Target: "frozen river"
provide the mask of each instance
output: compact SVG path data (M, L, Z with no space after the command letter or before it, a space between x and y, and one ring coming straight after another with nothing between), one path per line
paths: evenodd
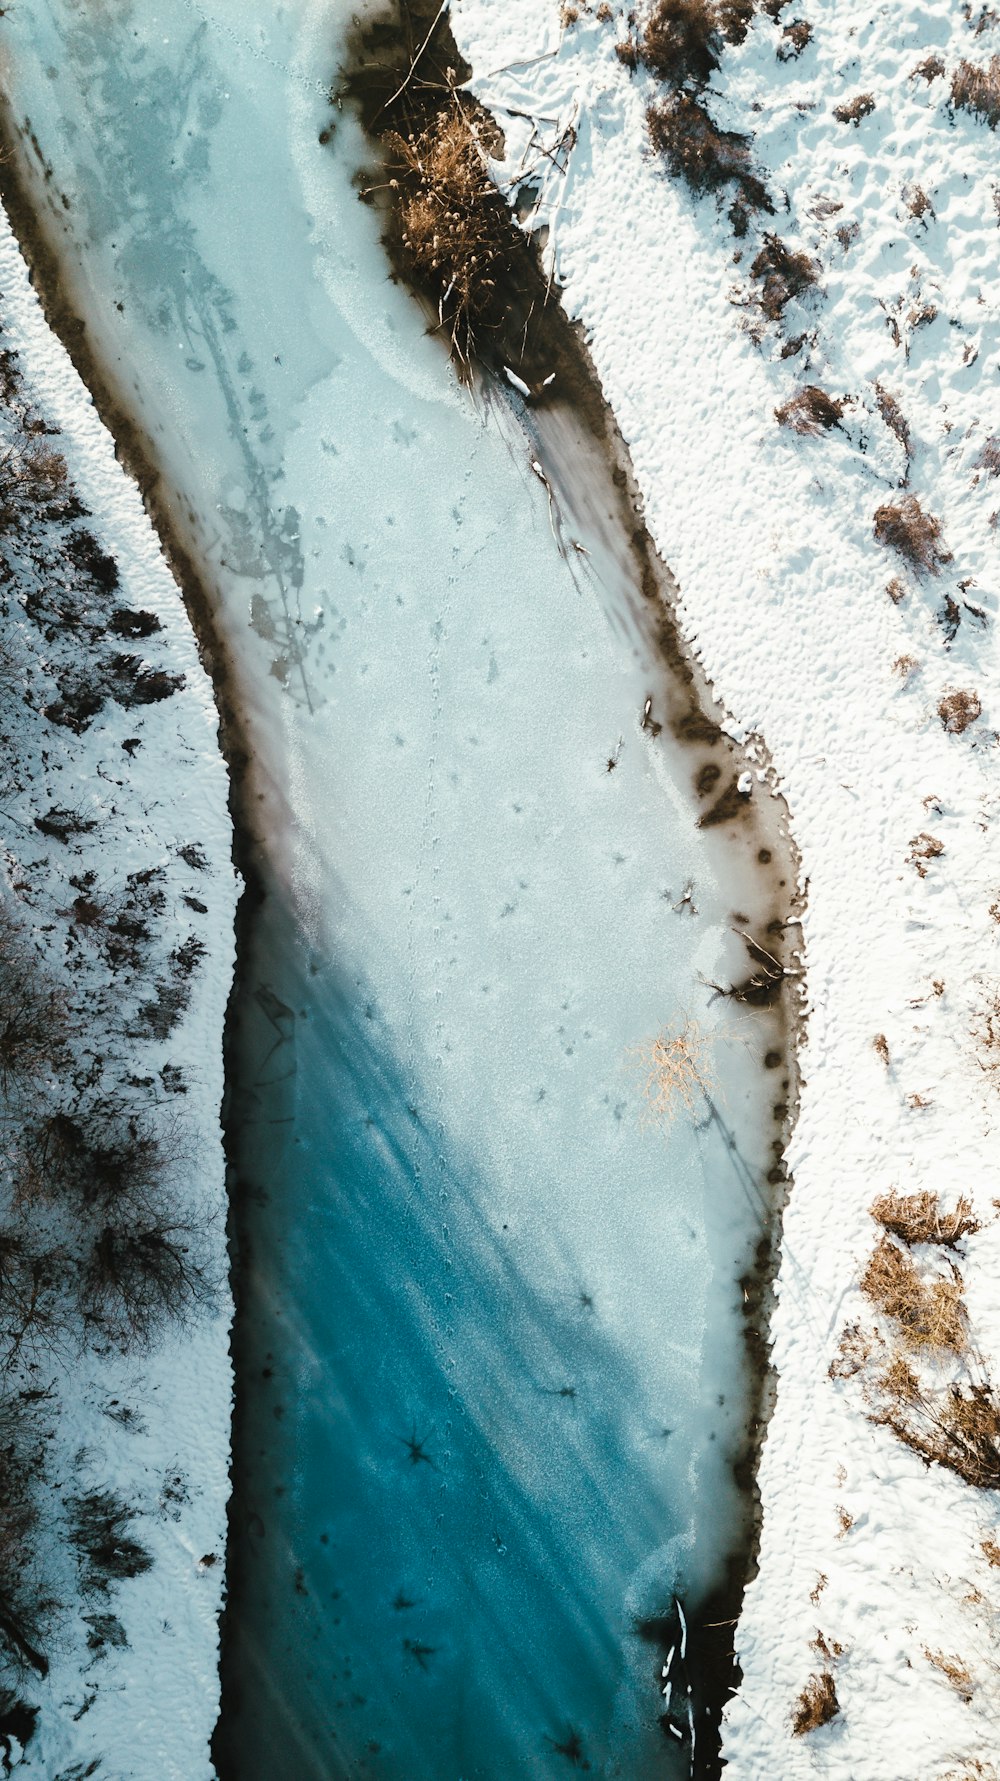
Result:
M366 153L351 119L328 106L348 8L225 0L35 0L0 23L12 124L25 142L23 185L54 257L42 282L86 322L86 362L136 462L146 460L152 507L205 593L241 765L236 795L253 895L244 913L230 1055L237 1296L237 1419L220 1773L230 1781L372 1775L388 1781L510 1781L582 1768L635 1780L690 1771L689 1748L661 1724L660 1673L676 1631L675 1593L696 1625L746 1527L732 1466L744 1449L749 1403L740 1282L758 1242L785 1075L772 1021L714 993L748 969L737 927L761 932L776 910L747 825L698 831L692 750L640 723L647 697L664 717L669 680L630 616L625 572L602 552L602 488L588 479L572 523L591 556L566 552L513 412L459 388L411 299L388 280L374 217L351 182ZM634 1048L697 1021L725 1119L648 1122ZM567 460L550 464L553 488L574 477Z

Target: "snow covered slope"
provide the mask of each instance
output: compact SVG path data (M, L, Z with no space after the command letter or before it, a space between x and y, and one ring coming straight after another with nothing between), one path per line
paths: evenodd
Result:
M4 1769L60 1781L89 1775L199 1781L212 1773L207 1747L218 1708L217 1648L224 1552L231 1392L224 1163L220 1125L223 1023L232 973L235 896L227 790L213 697L178 590L141 502L64 351L47 329L5 216L0 219L2 568L0 825L3 1033L2 1333L4 1686L0 1732ZM99 1260L132 1239L189 1274L166 1289L177 1316L139 1281L119 1294ZM28 1070L16 1034L24 1006L49 1016ZM8 1634L12 1602L35 1652L19 1665ZM13 1511L24 1506L14 1572L9 1544ZM12 1009L12 980L22 986L23 1007Z
M663 90L641 65L631 73L614 47L631 34L619 9L557 8L547 0L457 0L452 23L480 94L507 132L506 179L533 171L568 308L583 319L607 393L632 449L653 533L680 580L683 621L728 709L767 739L788 801L807 883L808 1026L773 1352L781 1384L760 1475L764 1505L763 1558L737 1637L746 1680L729 1710L726 1754L734 1777L834 1775L893 1781L994 1771L1000 1577L989 1539L999 1499L920 1457L867 1416L885 1410L879 1342L898 1343L900 1323L858 1288L880 1233L868 1210L876 1194L937 1190L947 1206L968 1193L982 1226L955 1253L967 1303L966 1354L940 1358L918 1341L910 1356L934 1413L946 1405L950 1366L963 1389L995 1377L1000 1351L996 1053L989 1019L1000 971L996 607L998 297L1000 290L994 139L986 119L949 103L951 73L966 59L984 68L1000 45L992 15L923 0L895 7L810 0L800 55L769 7L722 54L706 103L718 126L752 135L752 164L774 201L738 239L721 202L692 195L649 147L644 110ZM816 262L815 280L771 319L762 311L767 231ZM876 535L876 514L911 494L941 528L915 541L925 569ZM839 425L801 436L773 414L807 383L844 402ZM792 1721L811 1673L832 1676L840 1712L796 1737ZM919 1276L952 1279L940 1250L915 1248ZM567 141L565 174L546 150Z

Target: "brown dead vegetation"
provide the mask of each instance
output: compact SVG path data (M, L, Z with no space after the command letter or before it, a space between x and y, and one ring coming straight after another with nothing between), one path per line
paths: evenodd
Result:
M907 560L918 573L937 575L941 567L952 560L951 553L944 548L941 540L942 528L939 520L925 512L914 495L908 495L898 502L884 504L877 508L873 518L874 535L881 544L894 549Z
M676 1030L664 1029L654 1037L630 1048L628 1054L632 1064L643 1074L642 1091L646 1106L646 1120L656 1123L672 1123L681 1113L692 1116L702 1111L715 1088L715 1075L712 1060L710 1040L694 1020L687 1020Z
M971 1202L967 1196L961 1194L951 1210L942 1209L938 1194L930 1189L907 1195L892 1190L875 1198L870 1208L871 1216L891 1235L899 1238L908 1245L931 1244L953 1248L967 1235L980 1230L979 1222L973 1215Z
M979 67L966 60L960 62L951 77L951 102L956 109L965 109L985 119L991 129L995 129L1000 120L1000 54L993 57L986 67Z
M980 717L982 709L980 698L974 690L950 688L945 691L938 703L938 714L946 731L951 734L962 734Z
M650 14L641 38L640 52L642 61L658 79L675 88L688 84L703 86L719 66L721 35L719 12L712 0L657 0Z
M909 1254L885 1235L872 1254L859 1283L861 1291L878 1310L891 1319L904 1343L912 1349L927 1349L962 1354L968 1346L967 1322L961 1278L956 1269L928 1280L924 1278Z
M908 460L912 454L912 442L910 430L898 400L880 383L876 382L874 387L877 406L884 422L900 443Z
M794 1735L800 1736L813 1731L833 1720L840 1710L833 1674L827 1669L810 1676L798 1699L792 1715L792 1728Z
M784 62L799 57L812 39L812 27L806 20L798 19L791 22L783 28L782 35L777 51L778 58Z
M730 185L737 189L730 215L738 235L745 234L750 215L761 212L773 213L773 205L760 179L752 172L749 137L717 128L704 105L689 93L677 91L652 103L646 113L651 146L663 156L672 175L684 180L694 195L715 193Z
M975 461L974 467L977 471L984 472L992 478L1000 477L1000 435L994 434L986 439ZM974 481L979 482L977 476Z
M986 1536L980 1543L981 1548L991 1568L1000 1568L1000 1545L993 1536Z
M468 371L480 332L494 326L504 284L510 270L512 221L506 203L488 173L488 158L476 128L474 112L457 95L413 138L391 131L383 138L395 168L402 244L416 279L430 288L436 297L440 325L447 333L456 362Z
M966 1664L956 1656L932 1650L925 1646L924 1654L930 1664L941 1674L960 1697L966 1702L971 1702L975 1689L971 1672Z
M833 108L833 115L840 123L853 124L857 128L862 120L876 110L876 102L872 93L861 93L851 100Z
M789 302L803 296L817 281L820 267L804 252L790 249L775 234L764 234L763 245L751 265L751 277L761 285L759 304L765 316L774 323L780 321Z
M940 56L931 53L911 71L910 79L921 78L928 84L936 78L943 76L946 71L944 63Z
M913 866L921 878L927 878L929 862L943 855L945 851L944 843L938 838L926 832L922 832L910 840L907 862Z
M775 417L779 424L787 426L802 435L816 435L822 430L828 430L840 423L845 405L843 400L832 397L818 386L806 385L784 404L774 409Z

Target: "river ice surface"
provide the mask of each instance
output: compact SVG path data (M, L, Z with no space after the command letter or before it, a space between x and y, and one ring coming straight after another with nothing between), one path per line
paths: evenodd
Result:
M508 1781L581 1767L638 1780L662 1772L669 1748L659 1727L659 1655L633 1628L714 1583L741 1516L729 1469L746 1420L739 1276L755 1243L782 1070L761 1076L759 1029L709 988L746 970L731 924L741 899L738 844L695 831L689 756L638 724L657 673L615 613L615 595L557 552L545 493L512 420L458 387L410 299L387 279L375 218L350 183L365 153L348 116L322 146L346 7L36 0L0 26L14 116L34 133L34 187L95 355L147 439L177 531L203 569L249 734L258 870L266 892L245 946L234 1051L243 1285L224 1772L273 1780L370 1774L403 1781ZM749 1177L712 1127L648 1125L632 1047L691 1016L702 1023Z

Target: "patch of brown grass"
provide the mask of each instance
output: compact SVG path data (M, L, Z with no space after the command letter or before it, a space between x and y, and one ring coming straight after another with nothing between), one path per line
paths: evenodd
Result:
M904 1196L893 1190L876 1198L870 1208L870 1214L886 1231L909 1245L917 1243L930 1244L951 1248L967 1235L979 1230L980 1225L973 1215L971 1201L962 1194L951 1211L942 1210L938 1194L930 1189Z
M828 430L840 423L845 401L834 398L815 385L806 385L787 402L774 410L775 417L779 424L790 427L800 435L816 435L822 430Z
M995 129L1000 119L1000 55L995 55L984 69L964 60L959 63L951 77L951 100L954 107L964 109L984 118L991 129Z
M902 1443L926 1462L944 1467L975 1488L995 1490L1000 1487L1000 1406L988 1382L953 1383L943 1392L927 1392L918 1380L908 1397L882 1400L870 1414L871 1422L888 1428Z
M923 78L928 84L934 79L944 75L945 71L945 65L942 59L937 54L931 54L913 69L909 79Z
M941 541L942 528L939 520L924 511L916 497L909 494L898 502L884 504L877 508L873 518L874 535L878 542L897 551L920 573L938 574L942 566L952 560L951 553L944 548Z
M817 282L819 267L806 253L790 249L774 234L764 234L764 244L751 265L751 276L761 284L759 302L764 314L770 321L780 321L787 305L792 299L800 297Z
M859 127L861 120L876 110L876 102L872 93L860 93L851 100L833 108L833 115L839 122Z
M792 1728L794 1735L801 1736L830 1722L837 1716L840 1710L834 1679L831 1671L824 1670L810 1676L798 1699L792 1715Z
M924 1647L924 1654L927 1659L949 1683L965 1702L970 1702L974 1694L974 1682L968 1666L958 1657Z
M980 717L982 709L980 698L975 691L962 689L948 688L938 702L938 714L946 731L951 734L961 734Z
M962 1354L968 1349L967 1322L961 1278L956 1269L928 1281L922 1277L909 1254L885 1236L880 1241L870 1258L860 1281L860 1289L873 1305L895 1324L905 1345L915 1350L924 1349Z

